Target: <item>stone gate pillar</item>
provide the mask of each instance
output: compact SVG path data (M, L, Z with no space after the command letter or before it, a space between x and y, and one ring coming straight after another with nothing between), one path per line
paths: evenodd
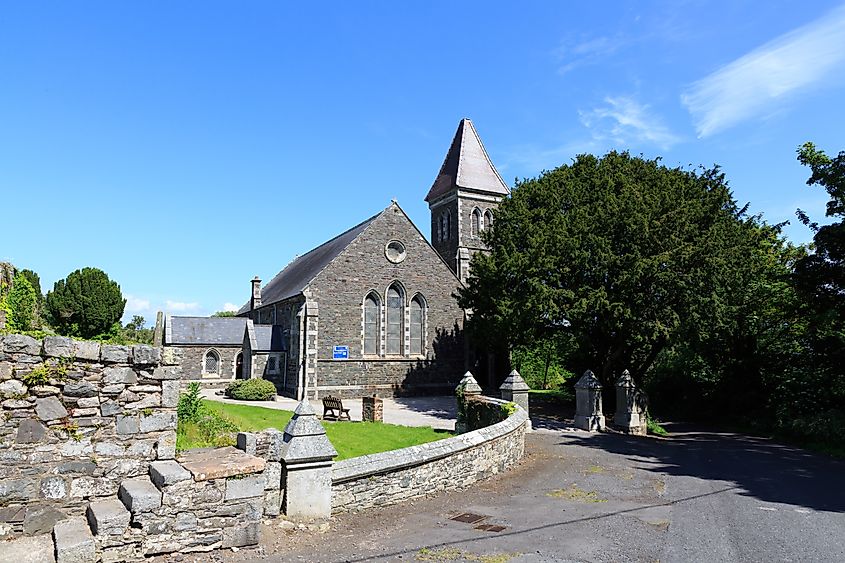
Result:
M628 370L625 370L616 382L616 411L614 417L614 425L619 427L622 431L633 434L645 434L647 426L645 418L642 412L642 407L638 391Z
M602 401L601 394L602 386L591 370L587 370L575 385L576 393L576 404L575 427L589 431L602 431L605 427L605 418L602 412Z
M529 409L529 392L530 388L526 383L517 370L513 370L500 387L501 399L512 402L523 408L530 416ZM526 423L526 429L530 431L531 427L531 423L530 419Z
M456 388L457 412L457 418L455 426L455 434L461 434L468 431L468 426L466 418L466 401L468 396L476 396L481 394L481 388L471 373L468 370Z
M332 508L332 464L337 452L326 436L325 430L308 400L304 399L297 407L292 418L284 430L281 460L284 464L283 473L284 500L283 504L286 516L293 520L309 520L330 518Z

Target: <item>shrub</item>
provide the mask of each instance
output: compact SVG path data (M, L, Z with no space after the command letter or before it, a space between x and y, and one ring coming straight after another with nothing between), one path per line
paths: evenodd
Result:
M46 307L52 319L52 324L60 334L88 338L110 332L123 315L125 303L118 284L110 280L106 273L96 268L84 268L73 272L65 279L56 282L53 290L46 295Z
M242 380L233 382L227 387L225 392L228 397L239 400L254 400L258 401L271 400L276 396L276 387L272 382L262 379L251 379L247 380Z
M196 382L191 382L188 386L187 392L180 395L177 407L178 420L181 422L197 422L202 412L202 398L200 392L200 385Z

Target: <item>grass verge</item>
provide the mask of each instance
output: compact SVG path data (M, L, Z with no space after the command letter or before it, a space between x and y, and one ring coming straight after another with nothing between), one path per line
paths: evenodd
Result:
M232 404L204 400L203 405L206 410L229 424L220 424L220 432L211 431L197 424L180 422L177 431L177 449L182 450L207 447L235 445L235 431L259 431L269 428L283 430L292 416L293 412L248 405ZM358 456L392 450L434 441L449 437L451 433L426 427L409 427L380 423L358 422L337 422L323 421L327 435L339 454L335 461Z

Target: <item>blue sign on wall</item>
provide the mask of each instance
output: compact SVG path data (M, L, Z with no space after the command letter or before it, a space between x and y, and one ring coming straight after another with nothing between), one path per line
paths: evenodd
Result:
M349 355L349 346L334 346L333 351L333 359L348 359Z

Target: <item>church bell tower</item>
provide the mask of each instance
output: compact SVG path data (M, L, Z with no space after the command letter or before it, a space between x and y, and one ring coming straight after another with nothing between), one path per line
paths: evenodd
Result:
M497 204L511 192L494 167L470 119L464 118L460 122L440 171L425 199L431 211L431 243L460 280L465 282L469 275L469 265L473 253L487 250L480 237L481 232L492 224Z

